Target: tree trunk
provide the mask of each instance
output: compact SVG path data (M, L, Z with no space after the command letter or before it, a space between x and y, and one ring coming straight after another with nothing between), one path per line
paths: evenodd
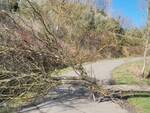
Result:
M144 56L144 60L143 67L141 73L144 78L145 75L145 69L147 60L146 60L148 49L148 42L150 41L146 40L145 47Z
M145 79L146 77L147 79L147 75L145 75L144 71L145 73L145 71L147 59L146 59L149 47L148 48L149 44L149 42L150 38L149 40L150 34L150 0L148 0L148 19L147 30L145 36L146 40L145 47L144 56L144 60L143 67L141 73Z

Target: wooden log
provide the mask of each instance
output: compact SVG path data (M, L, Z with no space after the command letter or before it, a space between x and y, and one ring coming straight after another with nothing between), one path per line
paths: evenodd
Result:
M150 86L148 85L102 85L98 83L97 85L98 85L103 89L113 93L114 92L129 93L127 94L132 93L150 93ZM78 78L72 77L61 78L57 77L59 78L55 77L57 78L54 77L53 79L59 80L64 83L67 84L71 84L86 85L93 85L93 82L89 82L88 80L82 80Z
M141 85L143 86L137 85L106 85L102 87L105 89L113 92L117 92L132 93L150 93L150 86L146 85Z

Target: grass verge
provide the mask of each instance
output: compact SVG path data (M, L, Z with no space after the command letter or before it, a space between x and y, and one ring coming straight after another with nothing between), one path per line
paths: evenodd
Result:
M150 97L140 97L136 98L131 98L127 101L134 106L137 112L138 110L138 113L150 113Z
M113 74L113 78L116 82L116 84L120 84L121 85L125 84L130 85L150 85L150 80L146 79L142 79L142 77L140 77L140 72L142 68L143 62L141 61L137 61L139 62L135 62L123 65L115 69L112 74ZM137 112L138 113L150 113L150 97L132 97L134 98L129 98L128 101L132 106L134 106ZM145 72L146 75L148 72L149 69L150 71L150 66L147 66Z
M122 84L135 85L133 84L138 85L138 84L141 85L143 84L150 85L150 80L146 79L143 79L140 75L143 64L143 62L141 61L136 62L127 64L125 64L115 69L112 74L113 74L113 78L116 82L116 84L120 84L124 85ZM149 69L150 71L150 66L147 66L145 72L146 75L148 72Z

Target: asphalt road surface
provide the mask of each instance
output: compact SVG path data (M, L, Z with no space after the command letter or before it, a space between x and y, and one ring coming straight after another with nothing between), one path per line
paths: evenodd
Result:
M124 109L117 104L112 102L104 102L100 103L94 102L86 98L80 97L73 97L71 98L51 100L43 103L36 106L24 109L20 112L25 113L130 113L130 112ZM96 63L87 63L86 62L85 67L89 75L96 77L101 83L106 84L110 84L110 82L112 78L112 70L113 70L117 67L123 64L139 60L142 60L142 58L126 58L124 59L105 60L94 62ZM78 76L75 72L71 71L64 75L67 76Z

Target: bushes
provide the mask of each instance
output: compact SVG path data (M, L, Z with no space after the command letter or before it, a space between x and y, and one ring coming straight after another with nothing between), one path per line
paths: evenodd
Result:
M125 30L120 26L119 22L113 19L108 17L100 12L96 12L88 6L78 3L74 4L74 3L61 2L60 0L50 0L40 6L40 5L30 1L26 0L23 5L24 5L23 9L19 13L19 15L15 14L11 14L4 12L0 13L0 77L1 83L0 81L1 94L7 98L1 97L1 102L4 101L18 98L27 97L30 93L32 98L33 99L27 98L26 102L31 101L39 95L41 96L48 92L49 89L55 87L61 83L58 79L53 79L53 76L51 74L55 69L62 68L66 66L73 66L80 63L99 58L118 57L123 56L125 52L123 51L131 52L127 49L124 49L124 47L131 47L133 46L139 48L140 43L132 44L134 43L128 43L128 39L121 36L125 36Z

